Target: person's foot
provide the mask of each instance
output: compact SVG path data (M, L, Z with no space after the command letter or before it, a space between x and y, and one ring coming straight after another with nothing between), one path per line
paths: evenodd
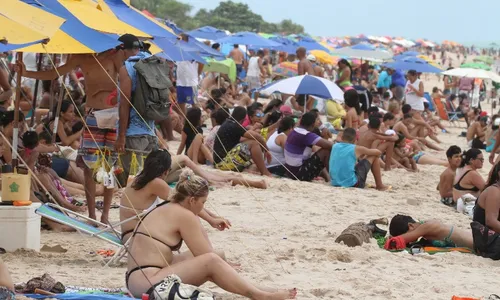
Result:
M382 185L376 187L377 190L382 191L386 191L392 189L392 187L391 186L387 186L382 184Z
M270 300L278 300L295 299L297 295L297 289L295 288L287 290L280 290L271 294L267 297L263 299Z
M102 223L106 225L110 224L109 223L109 221L108 217L103 215L102 217L101 215L101 223Z
M391 166L388 164L386 164L385 168L384 166L384 171L391 171Z
M255 187L258 188L262 189L266 189L268 188L268 184L267 184L266 180L262 179L262 180L256 182Z

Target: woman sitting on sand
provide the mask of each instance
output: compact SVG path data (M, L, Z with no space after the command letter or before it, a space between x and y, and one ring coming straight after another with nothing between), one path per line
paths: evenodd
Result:
M186 120L181 137L181 142L178 149L177 155L183 154L182 153L185 148L185 153L191 160L197 164L205 164L207 161L213 164L213 158L211 150L203 144L203 130L201 126L203 123L202 112L198 107L193 107L187 110L186 116Z
M453 190L453 198L455 202L462 196L466 194L472 194L475 198L479 196L481 190L483 190L485 186L485 182L481 175L479 174L477 170L483 168L484 158L482 152L478 149L471 149L462 154L462 162L460 167L456 173Z
M179 171L180 173L184 165L190 168L199 175L213 182L226 182L231 181L233 185L239 184L259 188L266 188L266 181L259 181L247 180L241 176L228 175L218 175L218 173L205 171L197 166L185 156L177 156L171 157L168 151L158 150L150 153L145 160L143 169L132 183L127 186L122 195L120 213L120 221L122 222L128 219L133 219L143 212L148 210L157 205L160 200L167 200L171 190L167 182L177 182L180 178ZM133 220L121 224L122 240L124 243L130 236L135 227L138 220L132 221ZM205 212L199 215L214 227L218 228L222 219L209 212Z
M285 158L284 149L286 142L288 136L295 126L295 122L293 118L289 116L284 118L279 122L279 126L277 131L272 134L267 141L267 146L272 156L271 162L266 164L268 171L275 175L281 176L285 176L287 171L284 165L286 163Z
M209 193L209 182L188 170L184 170L169 203L165 202L157 206L141 219L132 235L128 259L128 270L126 274L126 286L133 296L140 297L154 286L161 282L168 276L174 274L181 278L183 283L199 286L208 281L212 281L220 287L230 292L252 299L260 300L269 299L293 299L296 295L296 289L271 292L262 290L245 281L224 258L215 253L210 241L203 233L202 227L197 216L202 212ZM183 241L190 250L181 254L173 254L181 248ZM226 225L220 229L227 229Z
M428 240L433 247L467 247L473 249L473 241L472 232L469 230L464 230L453 227L455 226L446 225L437 220L433 220L422 222L418 222L409 216L401 215L397 215L393 217L389 226L389 230L391 238L387 240L384 249L404 249L408 243L414 242L422 238Z
M491 230L500 233L500 163L497 163L492 170L488 182L485 187L478 199L474 208L473 220L480 223L484 226L486 226Z

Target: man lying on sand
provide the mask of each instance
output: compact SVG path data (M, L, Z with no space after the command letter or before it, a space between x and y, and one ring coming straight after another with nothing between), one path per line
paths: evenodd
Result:
M446 225L437 220L433 220L422 222L415 221L412 217L404 215L397 215L393 217L389 226L389 230L391 238L387 240L384 248L388 250L393 249L404 249L408 243L416 241L421 237L431 242L432 245L436 247L464 247L473 248L473 241L472 232L469 230L464 230L453 227L455 226Z

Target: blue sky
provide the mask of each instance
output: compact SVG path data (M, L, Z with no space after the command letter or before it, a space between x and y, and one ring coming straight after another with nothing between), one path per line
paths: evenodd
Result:
M495 14L500 11L500 0L492 0L469 1L461 0L371 0L357 0L353 1L343 0L324 1L314 0L249 0L236 2L243 2L249 5L250 9L263 16L266 21L275 22L288 18L304 26L306 31L312 35L325 36L331 36L354 35L362 33L369 35L378 35L401 36L409 38L425 38L439 42L446 39L464 43L482 43L499 40L500 19ZM204 8L212 9L218 5L219 0L180 0L192 5L195 9Z

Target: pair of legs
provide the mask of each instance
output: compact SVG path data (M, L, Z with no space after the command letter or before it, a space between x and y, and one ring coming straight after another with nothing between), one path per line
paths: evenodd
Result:
M237 294L255 300L277 300L294 299L296 295L296 289L286 290L282 291L268 292L258 288L247 281L240 276L233 267L228 264L225 260L215 253L208 253L188 259L182 260L158 271L152 268L142 270L148 279L144 278L143 272L136 272L130 276L129 287L130 292L135 296L139 296L151 287L151 283L155 284L162 281L167 276L174 274L180 277L183 283L200 286L209 281L213 282L221 288L231 293ZM135 276L141 276L142 280L133 280Z
M167 141L171 141L175 140L173 133L173 131L175 131L179 133L181 133L182 129L182 125L181 120L179 116L176 112L172 110L169 116L166 120L159 122L162 134Z
M86 206L77 206L72 204L68 202L58 189L54 183L53 179L58 179L57 175L52 170L47 168L46 171L42 171L37 174L38 178L47 191L50 193L57 203L59 205L64 208L71 210L75 212L81 213L86 211Z
M96 213L96 203L95 199L96 195L96 182L94 181L93 170L86 166L84 168L84 174L85 182L84 184L89 216L92 219L97 220ZM109 212L113 195L114 189L110 189L104 188L103 195L103 210L101 216L101 223L108 224Z
M390 187L383 185L382 180L381 169L379 156L368 156L363 159L369 160L367 161L370 162L371 166L371 171L374 177L376 185L376 189L381 191L385 191Z
M85 186L79 183L74 182L63 179L61 179L61 183L62 182L64 186L71 195L85 195ZM103 185L99 184L100 185L96 185L96 191L95 195L98 196L103 196L104 194L105 189Z
M271 177L273 175L268 171L263 158L263 150L261 146L257 141L253 140L247 140L243 143L248 144L251 155L251 157L257 168L262 175Z
M7 267L4 262L0 259L0 295L1 299L14 300L15 300L15 294L14 296L15 290L14 285L11 277Z
M203 139L203 135L199 133L195 136L195 137L190 146L187 152L188 157L196 164L205 164L206 161L210 161L213 165L214 162L212 153L208 147L204 144Z
M241 175L235 175L234 173L228 172L207 171L196 164L186 155L179 155L172 158L172 165L171 170L167 178L167 182L174 182L178 181L180 173L184 167L188 167L197 175L202 177L206 179L212 183L223 183L230 182L234 185L240 185L262 189L267 189L267 183L263 180L255 180L247 179Z
M448 161L442 159L436 158L430 155L424 154L419 158L417 163L419 164L426 165L441 165L439 166L449 167L449 165Z
M391 165L394 150L395 142L377 140L373 143L372 148L375 148L379 150L384 154L385 154L385 162L384 170L387 171L391 170Z

